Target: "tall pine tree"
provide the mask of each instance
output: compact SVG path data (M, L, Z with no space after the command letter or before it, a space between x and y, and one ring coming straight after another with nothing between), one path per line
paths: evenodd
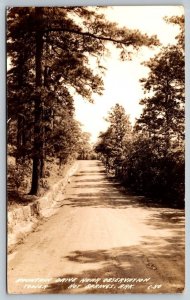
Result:
M51 106L52 111L50 115L54 115L54 99L58 97L58 93L63 89L67 90L68 97L71 97L71 87L79 94L90 101L93 101L93 93L97 93L101 94L103 89L103 83L101 76L100 67L96 72L90 68L89 61L89 55L95 56L99 66L99 57L103 56L110 42L121 49L121 58L124 59L127 55L129 46L137 49L142 46L150 46L157 45L158 41L156 37L149 37L145 34L141 34L138 30L131 30L124 28L119 28L116 23L107 21L104 14L100 13L101 8L83 7L30 7L20 8L17 7L8 9L8 37L7 41L8 56L11 60L11 69L9 72L10 84L17 83L14 90L10 94L10 108L19 127L20 125L19 121L20 105L23 111L22 115L26 118L26 114L25 110L29 107L31 114L31 120L32 128L30 129L31 137L30 143L31 147L31 155L33 163L31 194L38 194L40 176L44 157L44 141L45 135L43 118L46 107ZM14 112L14 107L18 105L18 111Z

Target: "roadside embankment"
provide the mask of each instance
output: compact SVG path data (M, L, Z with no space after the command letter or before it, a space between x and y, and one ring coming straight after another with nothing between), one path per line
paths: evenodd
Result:
M34 229L43 218L46 218L54 214L59 208L58 204L64 197L64 191L68 182L69 178L77 171L79 163L78 161L75 161L70 167L64 177L51 187L50 190L41 197L38 198L33 202L15 209L7 213L7 219L8 223L7 227L8 233L8 253L12 252L17 244L22 243L24 237Z

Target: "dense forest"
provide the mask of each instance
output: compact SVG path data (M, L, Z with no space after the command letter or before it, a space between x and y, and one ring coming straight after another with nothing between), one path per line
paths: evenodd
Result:
M181 32L176 37L177 41L176 45L161 48L160 52L148 61L143 64L149 68L149 74L147 78L142 78L141 83L145 94L145 98L141 99L140 104L143 105L143 112L133 127L130 123L129 117L122 106L117 104L111 110L106 119L109 123L108 129L100 134L96 150L106 167L107 171L111 173L125 185L137 193L143 195L154 197L156 201L161 201L172 206L184 207L184 104L185 100L184 89L185 85L184 58L184 21L183 17L173 17L164 19L168 22L179 26Z
M149 47L161 46L156 36L149 36L137 30L119 27L117 23L109 22L105 16L106 7L16 7L7 9L7 54L9 65L7 76L7 96L8 114L7 119L8 141L8 154L15 162L8 165L8 172L9 180L14 182L17 189L23 184L25 178L30 178L27 188L30 195L39 195L42 179L51 175L51 165L56 165L60 168L73 159L82 159L95 158L89 139L89 134L82 131L80 123L75 119L74 94L78 94L88 101L93 102L94 94L102 95L104 88L103 76L105 68L101 59L108 52L111 44L121 52L118 59L125 60L131 58L131 53L144 46ZM140 81L146 97L140 101L143 106L143 113L136 122L135 126L131 126L129 117L122 106L118 104L112 109L107 117L109 124L107 131L101 133L95 149L99 157L105 164L107 171L113 174L126 186L141 194L149 195L169 201L173 201L175 205L183 205L184 192L184 22L183 17L166 18L166 22L179 26L180 32L176 38L178 44L162 48L155 57L144 63L150 70L148 77ZM89 62L91 57L95 58L97 68L92 68Z

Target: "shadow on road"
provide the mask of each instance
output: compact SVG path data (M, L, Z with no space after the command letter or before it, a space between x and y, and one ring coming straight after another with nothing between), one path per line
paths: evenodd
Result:
M106 193L102 192L96 193L91 192L93 193L80 193L76 195L69 195L73 197L71 197L67 198L67 202L64 204L66 205L74 207L85 207L102 208L123 209L128 207L132 205L137 205L136 200L137 202L137 197L135 197L135 200L132 198L125 199L127 198L122 196L123 195L118 196L117 193L112 193L112 195L111 196Z
M91 171L89 172L82 171L77 174L73 175L73 189L77 191L70 197L70 206L77 206L79 205L84 206L103 207L118 208L125 208L130 204L134 206L141 206L151 208L172 208L176 209L176 207L172 207L172 204L167 201L162 201L158 199L154 199L140 195L138 195L130 191L123 187L120 183L116 181L112 178L107 177L104 170L100 170L99 173ZM81 189L87 189L90 191L87 193L80 193ZM183 208L178 208L183 211ZM111 202L108 200L111 199Z
M101 208L124 209L130 207L142 207L146 209L157 208L169 209L169 210L174 209L174 214L179 210L179 215L184 216L184 209L177 209L175 207L171 207L166 203L161 203L158 201L153 200L144 196L140 196L132 194L122 190L119 184L107 183L103 183L95 184L94 185L95 181L86 185L80 184L73 187L74 192L68 196L66 205L74 207L88 207ZM87 192L78 192L78 188L80 191L83 189L88 189ZM172 213L169 213L169 216L172 217ZM174 219L173 217L173 222L175 222Z
M64 206L78 207L80 208L84 207L118 209L124 209L140 207L152 213L143 216L143 222L152 229L153 236L149 236L144 234L139 238L139 243L135 242L133 245L118 247L107 249L88 250L84 251L79 250L73 251L61 258L66 264L71 263L73 267L73 273L67 274L63 272L59 277L68 278L78 277L77 283L80 284L80 279L87 278L116 278L120 277L127 278L133 278L135 272L135 277L144 278L152 277L148 285L157 283L162 284L162 288L157 291L146 290L147 285L142 284L138 284L134 290L96 288L92 289L85 289L84 285L77 289L68 289L69 283L52 283L44 293L71 293L102 294L109 293L113 294L132 293L174 293L181 292L184 287L184 235L183 231L184 227L184 210L166 208L168 207L154 202L142 196L137 196L129 193L121 187L121 185L106 177L105 171L101 168L99 172L93 170L94 164L92 164L92 170L80 172L74 176L68 197L64 201ZM157 206L160 209L156 210Z
M74 273L66 274L59 274L59 278L78 278L76 282L80 284L80 279L89 278L118 278L118 274L123 278L133 278L134 267L135 269L135 278L151 278L148 283L137 284L134 290L115 289L107 290L104 288L85 289L84 286L88 284L83 284L75 293L135 293L145 292L150 293L152 292L145 289L151 284L155 284L157 278L160 277L159 284L164 285L158 292L168 292L173 293L182 291L184 287L184 273L183 260L179 263L181 264L180 273L176 263L181 255L181 246L183 243L183 237L178 236L179 240L177 241L171 238L164 238L164 247L158 247L159 242L156 237L151 239L149 237L149 242L143 242L139 250L138 245L134 246L112 248L108 250L103 249L99 250L83 251L74 251L63 258L70 262L74 263L77 271L78 266L82 265L84 270ZM52 283L44 293L72 293L72 290L68 289L69 283ZM167 269L167 260L173 260L173 269ZM147 253L147 249L151 249L153 250ZM164 267L164 279L162 277ZM99 284L103 284L102 279ZM162 262L160 265L160 257ZM116 284L117 288L120 284Z

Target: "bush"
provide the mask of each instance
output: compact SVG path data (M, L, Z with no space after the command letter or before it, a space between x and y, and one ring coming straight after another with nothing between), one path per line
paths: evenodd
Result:
M157 149L151 140L143 140L138 140L131 144L128 150L128 154L124 162L123 172L124 173L120 174L121 179L125 186L129 186L138 193L145 194L143 195L151 196L164 202L168 202L172 206L177 206L182 207L184 204L184 163L183 152L176 152L168 151L164 157L164 152L154 150Z
M22 188L26 190L28 187L29 181L28 183L28 178L31 171L30 161L26 161L23 163L19 161L15 162L13 159L9 164L8 162L8 174L7 178L8 186L8 190L15 190L18 192L20 188Z

